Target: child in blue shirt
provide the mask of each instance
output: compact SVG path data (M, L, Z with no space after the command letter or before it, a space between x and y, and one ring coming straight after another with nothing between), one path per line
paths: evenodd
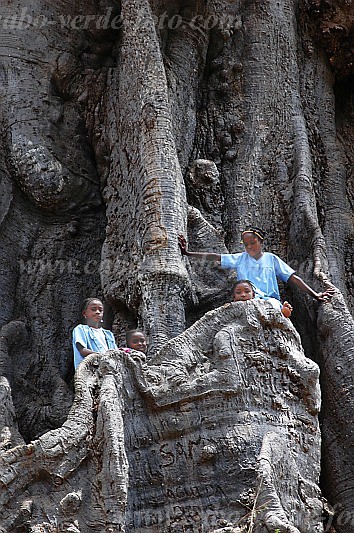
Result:
M248 227L241 234L241 240L245 248L244 252L232 254L221 254L202 252L192 252L187 250L187 246L186 239L181 234L179 237L179 244L182 254L186 256L215 261L220 263L221 267L235 270L238 279L247 279L252 283L255 288L255 297L258 298L268 299L272 298L279 301L279 309L281 309L279 289L277 281L277 277L284 282L288 282L319 301L325 300L333 295L334 289L330 289L321 293L317 293L303 281L300 277L296 275L294 270L283 261L276 255L268 252L264 252L262 248L265 235L261 229L254 227Z
M103 304L98 298L88 298L83 302L82 309L82 314L86 321L86 324L81 324L75 327L72 334L72 340L74 355L74 365L75 369L86 356L92 353L99 353L104 352L110 349L117 349L116 343L112 332L102 328L104 308Z

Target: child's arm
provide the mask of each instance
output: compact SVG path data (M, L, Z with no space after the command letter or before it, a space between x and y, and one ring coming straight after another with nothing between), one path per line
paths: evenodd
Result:
M78 342L76 342L76 346L78 350L82 357L85 357L93 353L98 353L93 351L87 348L86 348Z
M303 292L307 293L308 294L314 298L319 301L324 301L327 299L332 297L335 291L335 289L334 288L330 288L326 290L327 291L321 293L317 293L303 281L300 277L295 275L296 274L292 274L289 279L288 282L297 287Z
M183 235L179 235L178 239L179 245L182 255L183 255L196 258L209 260L221 262L221 254L212 253L204 252L192 252L187 250L187 243L185 238Z

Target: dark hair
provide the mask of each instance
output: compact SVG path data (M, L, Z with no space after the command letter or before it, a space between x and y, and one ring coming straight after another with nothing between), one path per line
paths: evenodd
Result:
M251 233L255 234L262 242L266 237L266 232L260 228L253 226L247 226L241 233L241 241L243 238L243 234L246 233Z
M103 306L103 303L99 298L95 297L91 297L87 298L82 302L81 309L82 314L87 308L90 304L91 302L96 300L102 303Z
M141 329L137 328L138 329L132 329L127 331L126 334L126 344L128 345L132 337L137 333L141 333L145 336L143 337L146 338L144 333Z
M233 290L233 294L237 286L243 283L248 284L251 288L253 292L254 295L255 293L255 288L251 281L247 279L239 279L241 280L237 280L235 284Z

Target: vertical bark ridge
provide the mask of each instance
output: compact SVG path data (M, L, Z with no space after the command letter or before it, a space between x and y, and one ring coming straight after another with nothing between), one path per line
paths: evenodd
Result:
M318 317L318 325L323 359L322 364L322 392L323 396L322 427L323 442L322 455L322 472L324 492L329 499L339 517L349 513L349 522L341 518L336 525L337 533L348 533L348 527L353 526L353 516L351 512L354 505L354 426L352 411L354 360L353 356L354 350L353 336L354 322L346 306L343 296L338 292L337 296L332 301L321 306Z
M295 243L302 241L305 234L311 227L311 240L307 242L307 247L298 248L302 253L302 259L298 258L302 262L308 258L304 253L308 254L309 250L312 250L312 271L308 272L309 276L315 275L317 279L328 273L328 263L326 255L326 246L318 221L315 196L313 184L312 167L311 157L305 121L299 102L294 101L294 117L293 121L294 133L294 198L292 210L292 224L291 231L294 240L293 249L295 254Z
M185 190L174 139L166 76L155 26L149 2L141 0L134 2L122 2L122 14L124 22L119 68L114 75L113 99L121 103L128 97L131 104L112 111L115 121L109 135L115 160L119 161L119 168L112 168L107 188L110 198L114 197L107 210L108 226L114 228L117 223L115 213L118 205L123 211L127 221L125 234L118 236L115 230L114 242L107 238L103 250L103 257L115 259L113 253L117 248L117 236L127 259L131 257L128 286L134 301L127 295L127 283L123 287L114 279L108 279L103 271L103 282L107 296L111 299L130 303L150 337L150 350L154 351L172 336L184 330L184 297L178 294L187 285L187 278L178 247L177 236L184 228L186 221ZM173 320L168 302L176 294L176 300L173 306ZM161 291L165 295L166 303L161 304ZM144 21L143 27L139 26L139 19ZM162 314L157 310L164 305ZM175 325L171 331L171 322Z

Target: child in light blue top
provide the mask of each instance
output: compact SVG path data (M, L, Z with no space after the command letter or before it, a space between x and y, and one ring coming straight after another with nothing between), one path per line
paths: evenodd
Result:
M246 252L233 254L221 254L221 267L228 269L235 269L238 279L248 279L255 286L255 297L264 299L273 298L280 300L279 288L278 287L277 278L286 283L295 271L276 255L265 251L262 256L257 260Z
M84 301L82 308L82 315L86 320L86 324L81 324L75 327L72 334L72 340L74 356L74 367L76 368L86 356L92 353L101 353L111 349L117 349L116 343L112 332L102 328L104 307L101 301L96 298L89 298Z
M191 257L216 261L220 263L223 268L235 269L238 279L246 279L252 282L255 288L256 298L271 299L276 299L279 303L279 310L281 307L279 290L277 281L277 277L284 282L288 282L296 286L302 291L310 295L317 300L322 301L333 296L334 288L321 293L317 293L303 281L300 277L296 275L294 270L283 261L275 254L264 252L262 248L265 235L261 228L248 227L241 234L241 241L244 245L245 251L240 253L232 254L222 254L203 252L191 252L187 250L187 246L186 239L181 234L179 237L179 244L182 254Z

